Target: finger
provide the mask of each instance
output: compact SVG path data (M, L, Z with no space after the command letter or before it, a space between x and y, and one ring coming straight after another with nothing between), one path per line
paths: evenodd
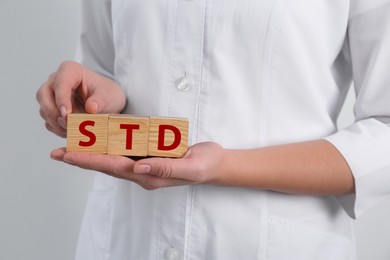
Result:
M52 151L53 159L61 160L72 165L85 169L98 171L114 177L134 182L148 190L152 190L163 187L169 187L189 184L188 181L177 179L166 179L151 175L141 174L134 174L132 170L134 165L134 161L125 157L112 155L92 154L73 152L64 153L63 147L62 149Z
M76 152L67 152L63 158L64 162L86 169L94 170L109 174L115 176L121 176L128 172L132 172L133 164L134 166L134 161L126 157L113 155L95 154L84 153Z
M167 158L148 158L136 162L133 169L134 173L144 174L148 174L156 176L160 178L171 178L187 180L197 182L201 180L197 180L198 174L196 173L200 172L199 165L192 160L188 158L173 159Z
M48 123L46 121L45 125L46 129L51 132L60 137L65 138L66 136L66 130L60 127L56 126L52 126Z
M62 147L63 148L59 148L54 150L50 153L50 157L55 160L59 161L63 161L63 158L66 153L66 148Z
M40 109L39 111L40 115L51 127L54 130L58 128L58 123L57 121L59 117L61 117L60 113L56 105L53 91L49 84L51 84L50 79L47 83L43 84L41 88L37 91L36 98L40 105Z
M185 180L177 179L172 179L160 178L156 176L145 174L137 174L133 173L130 177L122 178L128 180L129 180L136 183L145 189L150 190L154 190L159 188L170 187L186 185L191 184L191 182Z
M55 76L55 73L52 73L49 77L47 81L43 83L36 93L36 100L37 100L40 105L41 103L45 97L44 93L47 88L53 84Z
M55 103L57 108L60 112L62 117L65 119L68 113L72 113L73 109L72 100L77 88L79 88L82 82L83 78L83 69L81 65L75 62L68 61L61 64L57 72L53 85L54 92L55 98Z

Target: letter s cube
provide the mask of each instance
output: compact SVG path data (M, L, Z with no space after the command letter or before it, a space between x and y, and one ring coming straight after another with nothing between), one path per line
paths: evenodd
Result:
M67 118L67 151L73 151L93 153L103 154L107 153L107 142L108 124L109 114L69 114Z

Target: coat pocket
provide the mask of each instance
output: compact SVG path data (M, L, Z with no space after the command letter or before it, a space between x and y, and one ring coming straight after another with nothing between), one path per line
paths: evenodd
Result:
M82 223L76 254L76 260L105 260L108 256L108 250L111 232L112 201L113 193L113 189L107 190L98 190L90 192L87 200L87 204Z
M314 260L355 260L354 247L353 243L346 238L332 233L311 228L299 223L275 217L270 217L269 228L267 260Z

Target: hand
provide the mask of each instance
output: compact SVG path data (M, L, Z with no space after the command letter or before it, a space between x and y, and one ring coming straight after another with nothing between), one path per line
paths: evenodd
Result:
M61 64L56 72L50 75L49 79L43 84L37 92L36 97L40 105L40 115L45 121L46 128L57 135L62 137L66 137L66 122L67 114L74 112L85 113L120 113L125 105L125 96L121 88L112 80L90 70L75 62L68 61Z
M180 185L205 183L212 184L222 184L225 177L226 157L226 150L216 143L206 142L197 144L189 148L189 149L183 158L176 159L168 158L147 158L137 161L131 159L126 157L113 155L91 154L75 152L66 152L64 148L54 150L51 155L52 158L58 160L86 169L95 170L119 178L134 182L146 189L151 190L163 187L177 186Z

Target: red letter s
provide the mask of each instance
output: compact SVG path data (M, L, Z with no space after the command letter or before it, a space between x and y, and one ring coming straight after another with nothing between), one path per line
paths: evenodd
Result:
M83 147L86 147L94 145L96 141L96 135L92 132L89 131L85 128L88 126L94 126L96 122L92 121L84 121L79 125L79 129L80 133L88 137L89 137L89 141L79 141L79 145Z

